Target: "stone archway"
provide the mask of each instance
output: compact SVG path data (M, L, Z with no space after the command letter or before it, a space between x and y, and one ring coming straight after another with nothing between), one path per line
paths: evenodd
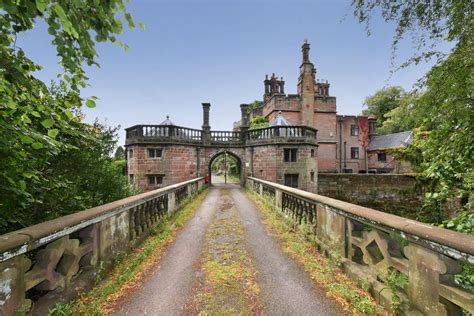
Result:
M225 154L232 156L238 162L239 170L240 185L243 185L245 180L244 177L245 173L244 172L245 167L244 162L244 149L237 150L231 149L219 148L209 155L207 161L206 160L207 166L207 173L209 181L209 185L212 185L212 172L211 168L214 161L219 157ZM238 152L242 150L242 153Z

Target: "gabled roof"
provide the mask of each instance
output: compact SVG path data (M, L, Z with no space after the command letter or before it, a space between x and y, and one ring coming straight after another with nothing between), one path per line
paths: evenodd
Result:
M412 139L412 131L405 131L407 132L402 132L384 135L375 136L371 140L369 144L368 151L379 150L399 147L403 147L411 143Z
M288 126L289 124L283 116L282 117L281 111L280 111L277 116L270 124L270 126Z
M169 116L166 116L166 120L165 120L158 125L175 125L171 120L170 122Z

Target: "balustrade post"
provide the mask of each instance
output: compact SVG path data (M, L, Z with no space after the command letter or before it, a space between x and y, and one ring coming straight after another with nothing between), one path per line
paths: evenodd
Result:
M24 255L20 255L0 263L0 315L15 315L19 309L23 309L28 310L31 304L30 300L25 299L26 286L25 277L25 273L29 266L28 261Z
M275 188L275 206L278 210L282 210L282 199L283 195L281 190Z
M440 275L446 273L447 267L440 258L438 253L411 242L404 250L405 254L409 260L409 273L408 294L411 305L420 311L425 315L446 315L447 313L443 305L439 301L439 279Z
M173 191L168 193L168 214L170 214L174 213L176 206L176 191Z
M330 249L335 250L338 255L344 256L345 254L346 244L345 246L346 240L345 236L346 234L346 221L345 217L338 214L332 211L327 207L318 204L316 207L317 219L317 224L316 231L319 239L323 241L323 243L330 247Z

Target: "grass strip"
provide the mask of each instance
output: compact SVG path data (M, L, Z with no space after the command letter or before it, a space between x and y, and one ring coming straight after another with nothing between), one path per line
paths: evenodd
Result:
M200 269L201 273L194 287L193 294L189 297L184 314L203 315L261 315L263 310L259 296L260 290L255 279L257 272L248 253L245 248L243 237L244 232L232 199L229 195L227 190L222 190L220 202L212 223L208 229L205 238Z
M326 289L328 296L338 303L345 312L358 315L359 314L372 315L384 312L371 296L366 289L361 288L347 277L338 267L341 262L336 262L324 256L316 249L313 235L313 241L309 237L314 234L311 228L304 224L298 225L295 221L288 217L274 206L274 202L268 197L263 197L250 190L246 190L247 195L255 202L259 209L265 216L264 223L269 231L275 235L281 240L284 251L288 253L299 262L310 275L314 282Z
M152 229L150 236L143 241L140 246L135 249L130 253L117 256L114 266L104 281L100 282L88 292L80 294L78 298L67 304L59 303L49 312L49 315L57 316L70 315L106 315L111 313L114 304L130 291L137 287L143 279L146 274L154 267L160 259L163 251L175 238L177 231L184 226L201 204L209 190L204 188L198 195L188 199L180 209L173 216L163 219L156 227Z

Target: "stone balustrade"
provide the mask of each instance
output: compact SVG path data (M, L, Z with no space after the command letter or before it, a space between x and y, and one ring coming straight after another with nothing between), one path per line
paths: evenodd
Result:
M52 295L57 296L72 290L75 294L74 287L78 284L91 283L98 270L111 265L117 255L128 251L140 242L160 220L176 211L186 199L194 195L204 184L204 178L198 178L134 196L59 218L0 236L0 315L15 315L18 311L32 309L31 305L47 299Z
M171 125L137 125L126 129L126 145L152 143L156 142L163 143L179 143L200 145L229 146L259 145L279 143L304 143L317 144L317 130L307 126L275 126L244 131L209 131L208 134L202 130L193 129ZM206 144L206 134L211 142Z
M298 222L310 225L318 242L318 247L327 255L342 261L343 270L354 280L371 283L371 292L375 299L388 310L392 308L394 294L402 301L400 313L415 315L462 315L464 310L474 313L474 293L458 285L454 278L462 271L464 265L474 265L474 237L469 235L441 228L330 198L251 177L247 177L246 186L261 195L274 199L275 207ZM395 293L391 292L386 276L389 271L405 277L406 283L395 284Z

